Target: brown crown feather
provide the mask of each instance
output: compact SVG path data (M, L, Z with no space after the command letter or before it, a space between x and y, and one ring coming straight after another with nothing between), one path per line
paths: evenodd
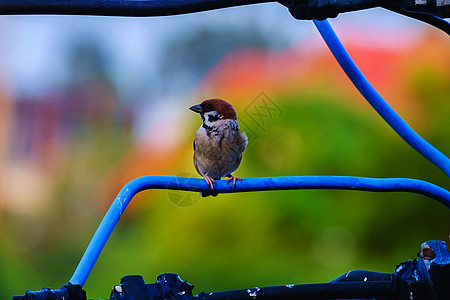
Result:
M235 110L233 106L228 102L224 100L220 99L207 99L209 100L205 100L200 104L203 110L204 109L209 105L207 104L211 105L213 111L214 110L215 110L225 119L237 120L237 115Z

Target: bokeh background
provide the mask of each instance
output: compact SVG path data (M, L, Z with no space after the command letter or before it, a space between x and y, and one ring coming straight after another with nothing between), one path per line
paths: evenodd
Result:
M294 20L285 8L276 4L262 4L180 16L135 19L131 18L57 16L0 16L0 295L2 299L45 287L58 288L69 280L89 241L112 200L125 183L139 176L154 174L198 177L192 163L192 140L201 120L187 108L207 98L222 98L232 102L237 110L241 127L251 140L236 176L247 177L298 175L341 175L419 178L449 188L449 178L405 144L382 120L357 92L334 60L311 22ZM392 273L397 264L415 256L423 241L434 239L448 240L450 225L449 211L443 205L422 196L400 193L379 193L336 191L292 191L219 195L214 198L200 198L197 194L160 191L144 191L132 201L109 240L85 286L89 298L109 298L110 289L126 274L141 274L149 284L161 273L174 272L195 285L194 293L272 285L326 282L353 268ZM450 42L447 35L427 25L381 9L342 14L331 22L347 49L373 85L413 128L445 154L450 155Z

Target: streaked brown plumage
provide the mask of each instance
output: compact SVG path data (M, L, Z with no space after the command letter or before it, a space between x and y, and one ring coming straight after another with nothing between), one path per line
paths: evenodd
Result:
M194 164L197 171L205 180L213 191L212 195L218 195L214 190L215 180L219 180L223 177L229 177L228 182L233 181L233 188L239 179L231 174L237 169L241 162L242 154L246 147L247 143L247 137L240 132L237 120L237 116L236 112L231 104L221 99L210 99L204 101L200 104L189 107L193 111L199 113L203 121L203 123L197 131L194 140Z

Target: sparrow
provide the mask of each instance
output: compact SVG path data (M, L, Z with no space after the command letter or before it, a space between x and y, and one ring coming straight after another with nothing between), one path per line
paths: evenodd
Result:
M195 168L199 174L203 177L208 185L212 189L212 194L202 194L203 197L209 195L218 196L214 188L215 180L219 180L223 177L229 177L228 183L232 180L234 189L237 180L241 181L241 178L231 175L239 166L248 141L246 135L241 132L238 125L236 112L232 105L226 101L219 99L208 99L199 104L192 106L188 109L200 114L203 123L196 132L193 145L194 149L193 159Z

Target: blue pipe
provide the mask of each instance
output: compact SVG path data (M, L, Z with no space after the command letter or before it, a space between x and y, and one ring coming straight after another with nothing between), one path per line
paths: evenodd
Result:
M313 20L315 25L329 48L344 71L355 86L382 118L393 128L395 132L409 144L413 148L439 168L450 178L450 159L430 144L413 130L389 105L373 87L364 76L353 61L338 38L327 20L321 21Z
M225 180L216 181L216 190L220 193L281 190L314 189L336 189L387 192L408 192L420 194L433 198L450 208L450 192L440 187L425 181L414 179L400 178L380 179L344 176L290 176L286 177L276 177L246 178L236 184L235 189ZM160 176L154 175L141 177L131 181L123 187L110 207L90 242L78 266L69 282L83 286L109 237L133 196L144 190L151 189L164 189L190 191L194 192L209 191L209 187L203 179L168 176Z
M221 193L278 190L313 189L340 189L385 192L408 192L420 194L433 198L450 208L450 192L440 187L421 180L402 178L380 179L358 177L340 176L295 176L287 177L249 178L237 183L234 189L224 181L217 181L216 190ZM365 98L387 123L411 146L443 171L450 177L450 160L422 138L389 106L364 77L345 50L327 21L314 21L315 24L328 46L347 75ZM129 182L119 193L106 214L94 235L70 281L71 284L77 284L83 286L109 237L133 196L146 189L164 189L181 190L197 192L209 190L205 181L200 179L164 176L145 176Z

